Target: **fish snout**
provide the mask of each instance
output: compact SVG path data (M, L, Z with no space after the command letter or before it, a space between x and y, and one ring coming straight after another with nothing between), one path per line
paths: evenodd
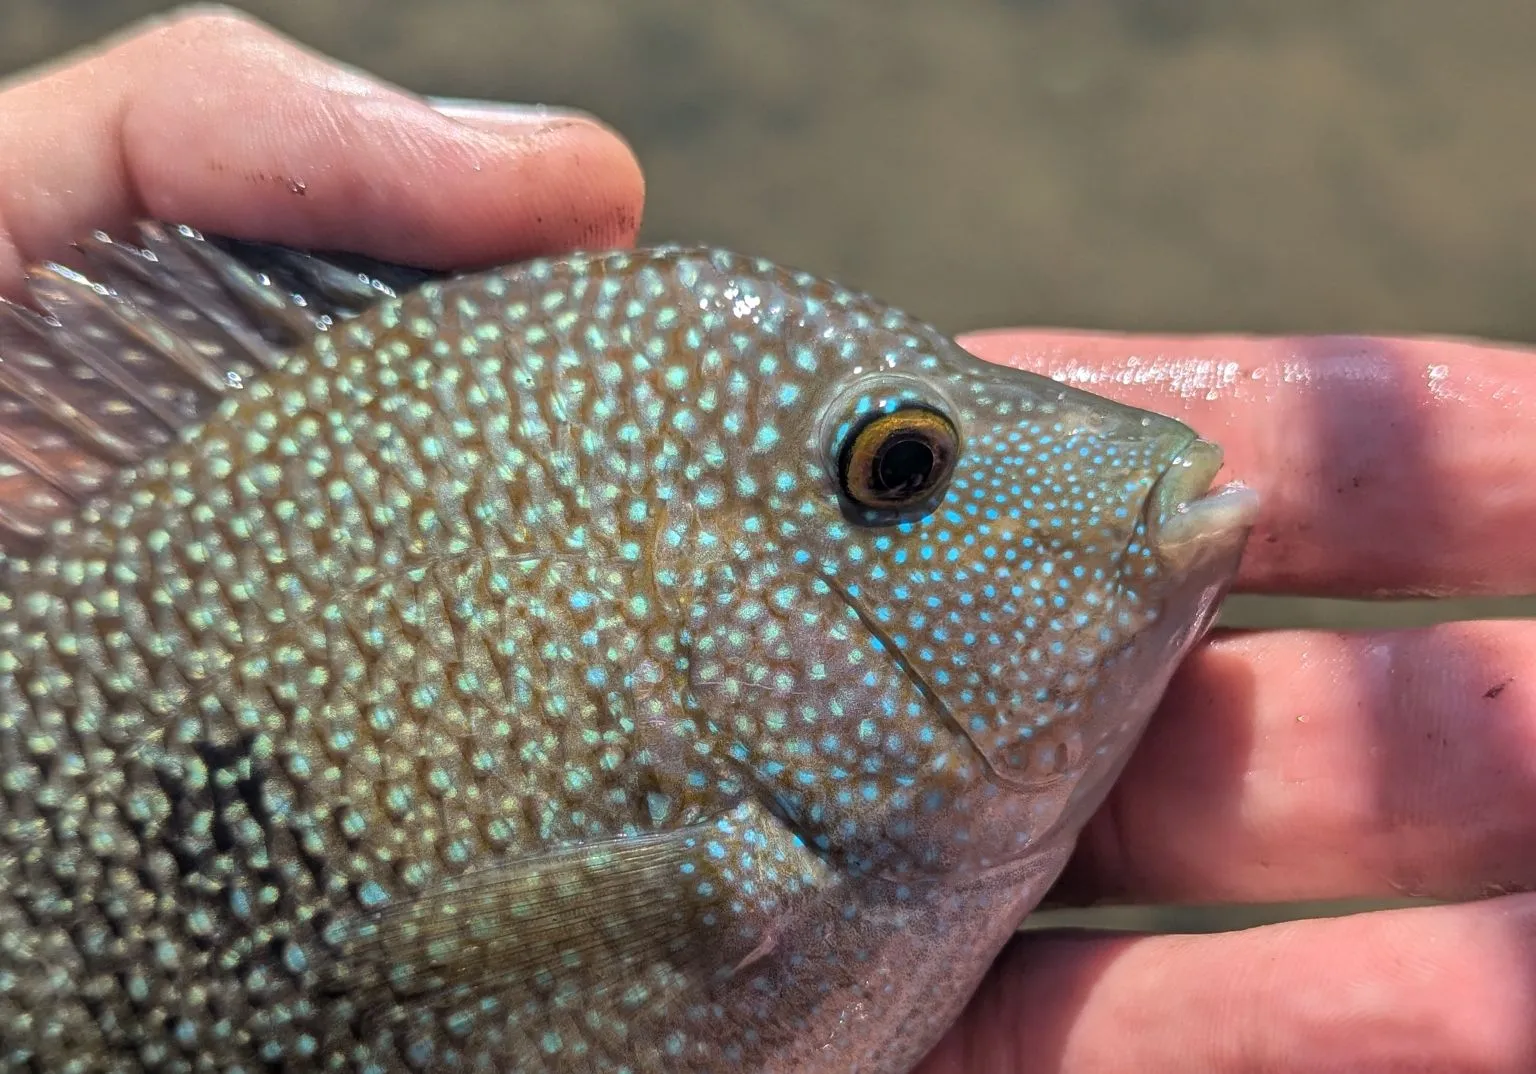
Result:
M1223 463L1223 449L1208 440L1194 439L1175 459L1154 485L1146 506L1148 537L1153 551L1169 571L1182 575L1195 571L1214 558L1227 556L1243 544L1258 514L1260 501L1257 493L1236 480L1212 489L1212 483Z

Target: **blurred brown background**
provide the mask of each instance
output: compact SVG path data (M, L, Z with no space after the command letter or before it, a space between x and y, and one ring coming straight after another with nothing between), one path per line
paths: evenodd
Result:
M835 275L921 313L948 329L1012 323L1192 330L1450 332L1536 340L1536 248L1528 241L1536 200L1536 5L1513 0L950 0L708 0L248 0L242 6L318 48L423 92L581 105L608 119L633 140L650 174L649 236L726 243ZM143 0L0 0L0 73L37 63L168 5Z
M1536 342L1534 210L1536 206L1536 5L1515 0L1145 0L622 0L248 0L240 6L317 48L425 93L576 105L596 112L630 137L650 175L647 238L717 242L787 261L877 293L952 330L1009 324L1196 331L1451 333ZM0 0L0 76L51 58L169 5L142 0ZM1246 623L1407 623L1459 615L1524 612L1528 604L1358 606L1314 601L1245 601L1230 608L1230 621ZM1118 915L1115 923L1204 929L1266 918L1274 910Z

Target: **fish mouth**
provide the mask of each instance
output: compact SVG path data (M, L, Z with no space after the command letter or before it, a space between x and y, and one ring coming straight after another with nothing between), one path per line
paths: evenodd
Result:
M1222 448L1211 442L1196 438L1189 443L1157 481L1149 497L1147 515L1150 545L1155 554L1173 570L1191 571L1215 556L1226 554L1243 543L1258 514L1260 502L1257 492L1235 481L1213 489L1211 485L1223 462Z

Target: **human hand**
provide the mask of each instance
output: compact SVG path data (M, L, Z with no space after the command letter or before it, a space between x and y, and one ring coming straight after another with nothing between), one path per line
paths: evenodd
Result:
M638 167L622 142L595 123L543 119L450 121L417 100L334 66L240 17L205 14L160 22L87 57L13 84L0 97L0 294L18 295L23 264L60 253L71 239L144 216L182 221L216 233L359 252L421 266L466 267L568 248L632 242L643 196ZM1524 675L1536 638L1530 624L1500 622L1366 636L1279 632L1219 638L1191 659L1110 802L1090 827L1063 890L1083 898L1237 901L1422 893L1455 900L1536 883L1536 686ZM1231 470L1262 490L1266 512L1244 565L1246 588L1336 594L1536 592L1536 556L1522 554L1536 509L1524 461L1534 445L1523 408L1536 385L1525 354L1451 344L1380 341L1236 342L1000 334L968 340L981 355L1071 376L1102 392L1187 418L1228 449ZM1527 1070L1536 1064L1536 900L1512 896L1465 906L1406 911L1206 937L1023 936L1001 961L968 1014L928 1061L925 1074L1050 1071L1274 1071Z
M1131 764L1088 829L1056 896L1076 901L1227 903L1423 895L1454 902L1536 887L1536 622L1498 621L1376 632L1268 631L1217 636L1184 664ZM1053 374L1085 388L1185 419L1227 450L1228 472L1259 490L1264 511L1247 549L1238 589L1346 597L1492 595L1536 593L1536 475L1536 365L1525 351L1453 342L1354 338L1278 340L1117 337L1000 331L961 340L983 358ZM1536 895L1510 894L1484 901L1278 925L1227 935L1189 936L1029 933L1014 940L962 1020L928 1058L921 1074L1252 1072L1309 1074L1426 1071L1528 1072L1536 1068Z
M473 112L457 122L416 98L301 48L243 15L199 8L150 23L42 72L28 72L0 88L0 296L19 298L24 266L62 253L94 228L117 232L141 217L166 220L233 237L352 252L426 268L469 268L573 248L628 245L638 230L643 199L640 168L625 143L597 122L560 114Z

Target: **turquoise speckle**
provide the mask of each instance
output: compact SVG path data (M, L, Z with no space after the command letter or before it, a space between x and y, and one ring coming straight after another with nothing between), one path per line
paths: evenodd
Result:
M1235 539L1215 524L1202 561L1201 504L1184 511L1213 458L1180 423L1105 403L1038 376L982 364L916 318L812 276L716 250L669 249L572 255L421 283L384 265L367 275L166 229L145 233L154 261L125 248L98 259L103 285L57 276L49 287L84 288L45 331L0 332L50 390L76 394L73 422L104 423L92 439L16 392L16 433L82 452L80 502L3 443L0 465L51 525L40 538L0 522L11 588L0 598L0 786L17 809L0 831L0 914L27 958L0 961L1 1038L23 1065L90 1071L107 1047L148 1068L755 1074L904 1074L1042 891L1104 781L1145 722L1158 682L1200 629L1189 594L1229 577ZM75 375L87 335L97 362L132 355L133 391ZM294 341L296 327L323 317L312 342Z

